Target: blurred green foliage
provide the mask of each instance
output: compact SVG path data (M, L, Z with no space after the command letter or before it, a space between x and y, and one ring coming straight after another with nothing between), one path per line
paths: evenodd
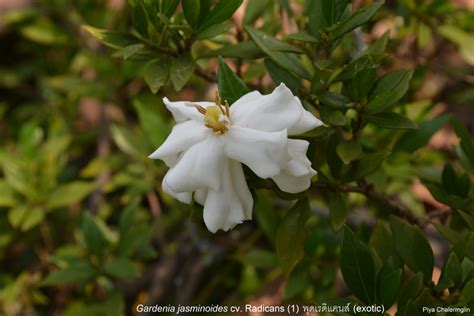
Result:
M421 314L421 306L474 306L474 192L473 188L474 144L472 139L474 52L474 12L446 0L357 1L275 1L249 0L241 9L242 1L176 0L82 1L44 0L20 2L0 12L0 245L0 315L133 315L137 304L243 304L270 295L276 304L382 304L387 309L397 302L399 315ZM308 193L288 194L246 170L246 177L255 199L254 220L238 226L232 232L210 235L202 224L202 207L182 205L160 190L166 166L146 157L167 138L173 123L160 97L193 100L210 98L217 86L223 99L231 103L250 90L268 92L283 81L326 125L300 136L311 143L308 155L319 174ZM436 146L432 135L451 135L450 140ZM421 196L415 186L430 191ZM432 277L434 267L440 278Z

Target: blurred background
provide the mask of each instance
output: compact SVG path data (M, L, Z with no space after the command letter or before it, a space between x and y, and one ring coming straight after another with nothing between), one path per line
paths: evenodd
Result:
M200 211L176 201L161 191L161 180L167 169L164 164L147 158L166 138L174 122L160 100L165 96L173 100L213 100L216 88L217 49L242 37L242 23L246 16L258 27L265 25L274 33L287 34L297 31L304 8L303 1L245 1L232 18L233 26L226 35L196 43L192 50L198 65L196 73L179 93L169 82L154 95L143 78L145 61L125 60L89 35L82 25L124 31L131 27L130 7L125 0L0 0L0 315L134 315L136 304L207 305L305 303L344 297L349 294L338 270L340 234L333 231L329 223L326 196L313 188L311 206L317 217L311 218L304 247L306 255L287 281L282 278L274 250L275 234L279 221L292 203L264 190L257 190L254 219L227 233L210 234L203 225ZM388 2L369 24L357 30L347 44L347 50L368 45L390 30L386 55L381 62L385 70L406 68L415 70L406 101L406 115L412 119L437 119L437 124L423 133L426 145L418 155L412 155L417 148L406 145L407 150L395 156L372 178L382 192L395 195L416 214L434 213L443 215L450 208L437 200L416 176L420 170L426 175L459 155L459 139L447 121L452 116L458 118L472 136L474 126L474 0L401 0ZM267 94L276 85L261 59L245 60L230 57L229 64L251 86ZM361 195L350 194L351 215L348 222L359 226L362 234L368 237L375 220L367 211L371 204ZM438 269L447 252L447 245L434 229L427 227L427 233L435 253ZM260 9L247 13L248 2L259 2ZM473 172L466 158L460 157L458 164ZM343 51L333 57L343 60L351 56ZM352 1L355 9L371 1Z

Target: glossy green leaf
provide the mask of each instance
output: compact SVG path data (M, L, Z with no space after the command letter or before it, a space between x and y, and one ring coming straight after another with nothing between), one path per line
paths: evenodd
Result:
M65 284L70 283L76 283L84 282L89 280L97 274L96 270L88 263L84 261L78 261L71 264L67 267L63 269L54 271L49 274L46 278L42 280L41 285L44 286L52 286Z
M332 31L330 36L334 39L344 35L357 27L362 25L369 21L382 6L384 3L384 1L375 1L375 2L364 7L358 10L353 14L349 17L345 19L338 24L336 26Z
M386 310L390 308L396 301L401 287L403 271L402 269L398 269L391 271L387 271L382 268L378 275L377 280L377 294L378 302L384 306Z
M176 58L172 59L170 70L170 78L173 84L176 91L180 91L184 86L190 79L194 72L195 67L193 59L189 56L183 56Z
M390 31L386 31L381 37L376 40L364 51L360 54L360 56L367 55L372 57L375 61L379 61L384 55L390 35Z
M447 114L438 117L432 120L419 123L418 126L419 128L416 130L406 132L399 140L395 147L397 151L398 150L410 152L413 152L427 143L433 135L447 123L451 117L451 115Z
M330 193L329 198L329 207L331 224L334 230L337 231L346 223L349 210L347 203L347 194L339 191L335 191Z
M306 3L306 10L308 10L309 22L308 26L310 34L318 38L320 37L320 32L325 32L327 28L338 22L344 15L348 6L349 2L348 0L336 0L332 1L318 0L307 0Z
M419 293L422 291L423 287L423 274L421 273L417 273L403 284L398 301L398 305L399 309L403 308L410 300L415 300Z
M104 44L113 48L124 48L131 45L139 43L138 39L128 33L112 31L104 30L106 29L101 29L86 25L83 26L83 28L90 34L98 40Z
M120 278L132 278L138 276L138 272L135 267L132 261L126 258L120 257L117 258L113 258L109 260L104 264L103 268L105 273L113 277Z
M201 6L201 1L199 0L182 0L181 3L182 3L183 11L185 17L190 26L196 29L199 23L199 17Z
M176 10L180 2L180 0L161 0L159 4L160 4L159 8L159 12L163 14L169 18L169 17L173 15L173 14Z
M384 111L403 97L409 88L409 83L413 74L413 70L398 70L386 74L377 80L371 94L369 102L367 105L368 110L371 114Z
M392 233L389 228L383 221L379 220L374 227L369 241L369 246L375 253L379 257L382 262L387 262L391 256L392 258L396 254L395 250L395 246L393 241L393 237Z
M273 62L269 59L265 59L264 63L273 81L277 85L283 83L294 93L292 94L298 95L304 89L300 81L294 76L286 70L280 67Z
M256 59L264 57L265 55L253 42L249 41L250 42L245 42L234 44L229 44L222 47L218 49L202 55L200 58L218 56L235 58L252 59Z
M91 193L97 187L96 183L87 182L81 181L75 181L58 186L56 190L52 192L48 199L47 206L50 209L69 206L72 204L80 202L82 200Z
M163 55L147 64L144 71L144 78L150 89L152 93L156 93L168 80L170 74L170 70L171 62L169 57Z
M204 29L212 25L220 23L225 21L230 18L239 7L241 5L243 0L220 0L211 10L204 21L200 26L200 30Z
M320 106L319 111L321 116L321 120L325 123L329 124L330 125L341 126L345 126L347 125L349 121L344 115L341 111L335 110L333 110L326 106Z
M350 170L344 178L347 182L355 181L364 177L376 171L383 161L388 157L390 153L386 152L375 152L377 153L364 154L356 161L353 164Z
M231 70L224 60L220 57L218 61L219 66L218 73L218 83L219 93L223 103L226 99L230 106L238 99L245 94L249 92L249 90L245 83Z
M375 299L375 267L372 255L367 246L351 231L349 227L345 226L341 251L341 271L346 285L353 293L359 299L366 304L372 304Z
M410 224L396 217L391 216L390 221L394 239L395 247L398 253L407 266L414 272L422 272L426 280L431 280L434 264L434 256L431 247L424 234L419 227Z
M304 240L306 237L304 226L310 215L310 208L308 198L303 198L298 201L288 212L281 222L277 230L276 239L276 251L279 263L285 277L288 277L295 266L301 259L304 255Z
M370 114L366 116L367 121L377 126L382 128L393 129L417 129L417 125L415 124L409 119L407 117L397 113L391 112L381 112L383 113Z
M362 149L360 143L356 141L352 140L343 140L337 145L336 150L337 153L341 159L345 164L348 164L357 159L362 153Z
M84 239L85 244L89 251L93 254L98 256L102 255L107 245L107 241L105 236L103 232L91 214L85 211L82 218L82 231Z
M318 98L320 103L333 109L337 109L341 110L343 109L347 109L349 105L351 102L347 97L341 94L333 92L325 92L323 93L316 98Z
M247 25L245 28L253 42L274 62L281 67L293 73L302 78L309 80L312 78L301 62L296 56L290 53L282 52L282 50L289 51L287 50L292 50L292 46L276 39L275 38Z
M463 273L461 263L455 252L451 252L446 260L443 265L440 278L438 284L438 288L443 289L453 287L459 288L462 282Z
M305 32L296 32L298 33L293 33L286 35L285 35L284 39L288 40L292 40L300 42L309 43L316 44L314 43L319 43L319 40L315 37L312 36Z
M203 30L198 32L195 37L196 40L201 40L213 38L227 31L233 27L233 25L229 23L222 23L218 24L212 25Z
M268 9L272 2L268 0L249 0L247 3L245 11L243 20L243 24L251 24L264 13L266 9Z

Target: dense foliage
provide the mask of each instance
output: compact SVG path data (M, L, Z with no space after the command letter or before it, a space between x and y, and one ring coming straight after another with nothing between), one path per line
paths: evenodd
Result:
M91 1L42 0L16 2L0 15L0 315L131 315L138 304L204 305L283 304L319 305L376 304L399 315L421 315L423 306L474 307L474 144L472 139L474 55L474 13L467 8L467 1L431 0L368 1L326 0L291 1L243 0L167 0ZM146 158L167 138L174 122L162 102L163 95L173 100L213 100L216 92L230 104L252 89L267 94L282 82L302 101L304 106L326 124L298 137L310 141L308 156L318 174L307 193L290 194L279 190L273 181L260 179L247 168L244 173L255 201L252 219L227 232L209 233L202 221L202 206L181 204L162 191L160 183L167 169L164 163Z

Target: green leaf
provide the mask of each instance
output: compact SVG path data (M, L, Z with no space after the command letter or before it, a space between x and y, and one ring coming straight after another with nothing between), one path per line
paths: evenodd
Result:
M126 47L122 50L122 56L125 61L139 52L144 48L144 45L141 43L137 43L139 44L133 44Z
M463 274L461 263L455 252L451 252L450 254L444 263L438 285L439 288L442 289L453 287L459 288L462 282L462 278Z
M319 102L333 109L337 109L341 110L349 108L348 107L348 106L351 102L348 98L341 94L333 92L324 92L324 93L318 96Z
M102 254L105 249L107 245L107 241L105 236L103 232L95 220L90 213L84 211L82 219L82 231L84 239L85 244L91 253L98 256L102 255Z
M240 259L243 264L250 265L254 266L258 268L270 268L275 267L278 263L278 259L274 253L266 250L255 249L245 253Z
M383 113L370 114L366 116L367 121L377 126L382 128L393 129L417 129L417 125L415 124L409 119L407 117L397 113L391 112L381 112Z
M361 56L365 56L363 55L371 56L375 61L379 61L383 57L386 50L386 48L390 35L390 31L388 30L379 38L375 41L364 51L359 55Z
M441 235L448 240L450 244L455 245L459 243L462 239L462 235L457 231L451 229L441 224L439 224L435 222L432 223Z
M194 72L195 66L192 57L188 56L183 56L178 58L174 58L171 63L170 74L170 78L173 84L176 91L180 91L183 87L190 79Z
M399 308L405 307L406 304L411 300L415 300L416 298L423 288L423 274L421 273L417 273L411 278L407 281L404 284L400 292L400 295L398 300L398 304Z
M335 0L331 1L321 0L307 0L306 3L308 13L309 21L308 25L310 34L317 38L321 37L320 36L320 32L325 32L327 28L338 22L343 16L348 6L349 2L348 0Z
M363 56L353 60L342 69L332 80L332 82L344 81L349 80L354 80L355 77L359 72L375 67L373 66L374 62L370 56Z
M458 242L452 249L456 254L460 260L464 259L466 257L474 261L474 233L470 233L467 237L468 238L465 237Z
M403 308L403 313L399 313L403 316L421 316L420 312L420 308L411 300L408 300L408 301L404 309Z
M20 228L23 231L27 231L42 222L45 216L45 212L42 208L38 207L30 207L26 215L23 219Z
M66 34L62 29L58 27L58 24L54 23L48 19L44 18L39 18L31 23L31 22L20 28L21 34L26 38L34 42L47 45L64 45L68 40L67 32Z
M343 126L347 125L349 121L348 120L341 111L333 110L328 107L329 106L321 106L320 105L319 110L321 116L321 120L325 123L331 125L339 126Z
M379 220L374 227L369 241L369 246L375 253L379 257L382 262L387 262L392 256L396 255L394 242L393 241L393 237L392 233L387 225L383 221Z
M249 41L250 42L244 42L235 44L231 44L225 45L221 48L210 52L199 57L199 58L218 56L229 57L233 58L252 59L256 59L264 57L265 55L253 42Z
M349 17L345 19L335 26L331 33L331 37L334 39L344 35L357 27L362 25L369 21L381 7L384 3L384 1L375 1L375 2L364 7L358 10L353 14Z
M61 207L65 207L79 202L91 193L96 187L95 183L79 181L72 182L60 185L56 190L52 192L47 201L47 206L49 209L53 209Z
M391 216L390 221L393 233L395 247L398 253L407 266L414 272L422 272L424 275L426 280L431 280L434 264L434 256L430 245L425 236L419 227L410 224L396 217Z
M304 89L300 81L294 76L286 70L280 67L273 62L269 59L265 59L264 63L274 83L278 85L283 82L293 93L293 94L298 95Z
M304 255L304 241L306 234L304 227L310 215L310 208L308 198L302 198L288 212L281 222L277 230L276 239L276 251L279 263L285 277L288 277L295 266L301 259Z
M132 278L138 276L138 272L135 267L132 261L126 258L120 257L116 258L112 258L105 263L103 268L105 273L113 277L120 278Z
M357 72L353 78L353 80L349 81L347 88L349 95L351 99L356 101L360 101L364 104L370 91L375 83L376 72L374 68L370 67L371 68L365 68Z
M400 290L402 279L403 271L402 269L398 269L391 271L386 271L382 268L378 275L377 280L377 292L378 302L384 306L386 310L390 308L395 302L398 296Z
M168 56L163 55L158 58L153 60L146 65L143 76L150 89L152 93L156 93L168 80L170 73L170 66L171 62Z
M369 113L371 114L384 111L403 97L409 88L409 83L413 74L413 70L398 70L386 74L377 80L371 93L370 100L367 106Z
M244 15L243 22L244 25L248 24L252 24L256 19L262 15L269 6L272 3L268 0L249 0L247 3Z
M315 37L312 36L305 32L296 32L298 33L294 33L286 35L285 35L284 39L287 40L292 40L300 42L309 43L319 43L319 40Z
M112 31L104 30L106 29L101 29L86 25L83 25L82 28L86 30L90 34L98 40L104 44L110 47L118 49L120 48L124 48L131 45L140 43L136 38L128 33Z
M352 140L343 140L337 145L336 150L337 153L341 159L345 164L349 164L350 163L359 157L362 153L362 149L360 143L356 141Z
M466 155L470 160L471 164L473 164L474 166L474 143L472 139L472 137L467 130L461 123L458 119L453 118L451 121L457 135L461 140L460 144Z
M435 199L443 204L448 205L456 209L468 211L472 210L472 199L464 199L458 196L450 194L445 191L440 184L426 181L423 181L423 183L428 190L429 190L431 194Z
M366 304L373 304L375 297L375 267L372 255L367 246L352 232L348 226L344 226L344 231L341 252L341 271L346 285L353 293L359 299Z
M465 212L458 210L458 212L464 220L468 225L471 230L474 231L474 216Z
M219 93L223 101L227 100L230 106L231 105L240 98L240 97L249 92L249 90L245 83L232 71L223 59L220 56L218 62L219 67L218 72L218 83Z
M438 27L438 32L445 37L459 46L460 51L461 55L465 61L471 65L474 65L474 36L471 34L466 32L455 26L446 24Z
M233 27L233 25L229 23L219 23L221 24L212 25L203 30L198 32L195 37L196 40L200 40L209 39L217 36L218 35L227 31Z
M171 17L176 10L179 4L180 0L161 0L160 3L159 12L163 14L167 17Z
M344 180L348 182L355 181L359 179L363 178L372 173L376 171L381 164L390 153L388 152L375 152L377 153L363 154L358 160L354 162L350 170L344 178Z
M330 218L332 226L335 231L338 231L346 222L348 214L347 198L346 194L339 191L331 192L329 196L329 204Z
M154 230L153 226L148 225L145 223L140 223L129 228L125 233L121 233L118 246L120 256L128 257L133 255L138 252L140 248L148 244L153 235Z
M132 9L132 23L133 27L139 34L145 38L149 37L149 22L148 9L144 1L136 1L133 3L131 3Z
M156 148L164 142L170 132L170 128L166 121L162 116L157 106L162 106L161 102L158 104L155 103L146 105L138 99L133 100L133 105L138 114L141 125L152 146Z
M443 169L442 174L442 185L445 191L451 194L456 194L457 192L457 174L451 164L447 163L446 163Z
M212 9L206 17L205 21L200 26L200 30L204 29L212 25L220 23L229 19L240 6L243 0L220 0Z
M293 73L298 76L311 81L311 76L297 57L292 54L282 52L281 50L289 50L292 46L289 45L274 38L273 37L247 25L244 27L247 32L254 43L274 62L279 66Z
M0 207L14 207L19 202L16 200L16 196L15 192L12 187L10 187L6 181L0 180Z
M419 128L416 130L406 132L399 140L395 147L397 150L409 152L413 152L419 148L425 145L436 132L448 122L452 115L447 114L438 117L430 121L422 122L418 124Z
M201 3L201 0L182 0L182 2L183 12L186 20L193 29L196 29L199 23L199 19Z
M64 269L54 271L49 274L46 278L42 280L41 285L44 286L53 286L65 284L70 283L79 283L87 281L93 278L97 273L95 269L88 263L84 261L79 261L72 263Z

